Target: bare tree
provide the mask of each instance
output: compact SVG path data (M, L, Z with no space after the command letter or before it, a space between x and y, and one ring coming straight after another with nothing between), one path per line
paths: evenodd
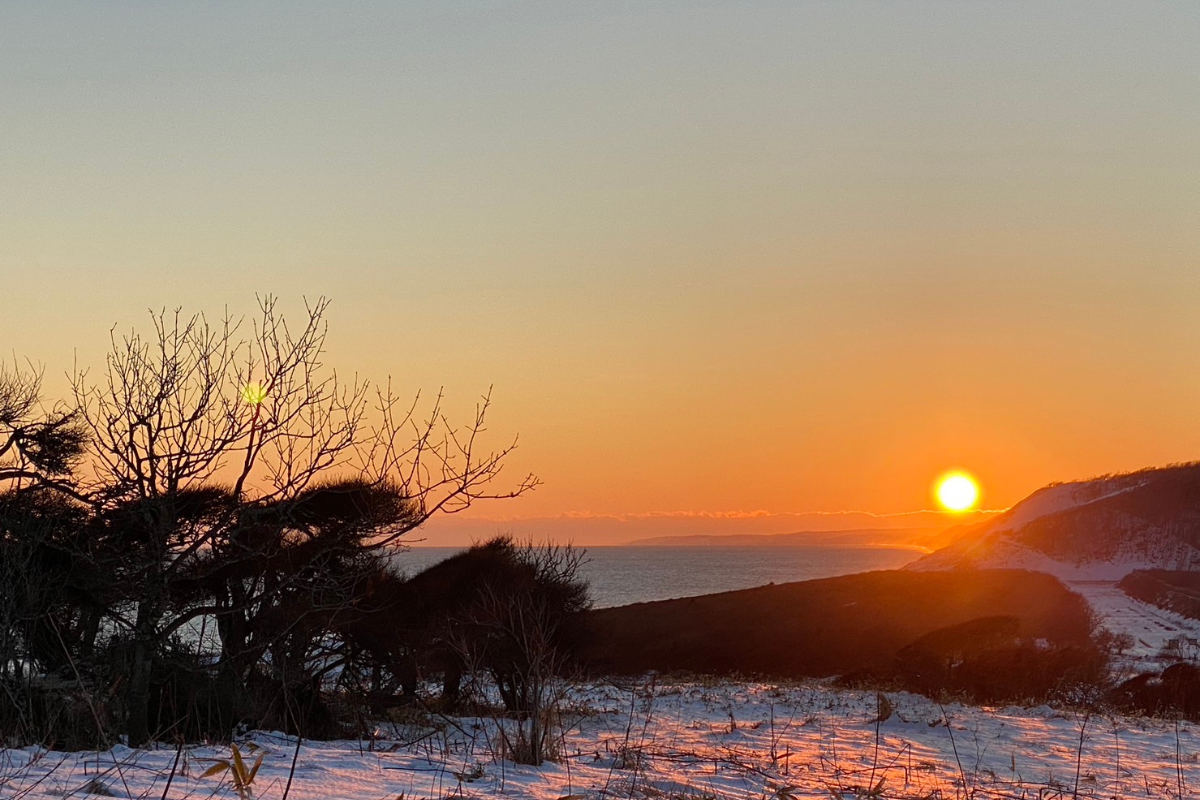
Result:
M301 326L291 329L271 297L265 297L251 325L227 315L213 325L204 316L162 312L152 315L152 334L111 335L111 350L97 382L86 371L74 375L73 396L92 447L77 490L94 508L97 539L117 543L123 554L119 578L125 585L125 601L107 609L112 626L129 642L130 660L125 685L127 730L133 744L148 738L151 673L155 658L171 637L199 619L218 618L224 662L254 660L296 628L294 615L273 631L277 641L250 643L246 623L279 611L297 585L312 599L306 610L328 612L355 579L332 568L335 561L388 546L438 512L454 513L481 499L519 496L537 483L531 475L502 490L493 487L512 446L486 451L480 445L490 398L485 395L469 425L455 428L441 413L440 396L421 414L418 401L402 405L387 385L377 390L357 378L347 383L324 365L327 300L308 305Z

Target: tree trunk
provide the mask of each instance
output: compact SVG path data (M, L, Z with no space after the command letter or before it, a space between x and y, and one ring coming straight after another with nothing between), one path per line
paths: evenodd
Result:
M126 691L127 727L130 747L138 747L146 743L150 737L149 722L149 706L152 668L155 646L155 622L158 616L151 602L145 601L139 605L133 640L133 657Z

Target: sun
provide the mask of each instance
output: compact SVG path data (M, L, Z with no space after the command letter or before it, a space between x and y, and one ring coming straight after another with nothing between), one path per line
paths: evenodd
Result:
M242 387L242 399L248 404L252 406L257 406L263 403L267 395L267 390L261 383L255 382L249 382Z
M939 502L945 509L954 512L960 512L969 510L974 507L979 497L979 486L975 479L970 474L960 471L945 473L938 480L936 486L936 495Z

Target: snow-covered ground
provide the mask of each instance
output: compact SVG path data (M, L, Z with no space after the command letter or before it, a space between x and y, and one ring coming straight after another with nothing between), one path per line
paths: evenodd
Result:
M1191 619L1178 614L1129 597L1112 582L1102 581L1080 581L1067 583L1070 589L1082 595L1100 616L1103 626L1114 633L1127 633L1133 643L1115 665L1118 675L1161 669L1163 664L1158 657L1175 640L1180 653L1194 655L1200 654L1200 620Z
M408 724L383 726L374 742L304 742L297 752L294 738L258 732L245 738L265 751L264 764L253 785L254 797L324 800L424 800L501 796L539 800L634 798L638 800L791 800L795 798L1096 798L1200 798L1200 726L1164 720L1089 715L1047 708L978 708L939 704L905 692L888 694L886 719L877 724L880 704L875 694L834 689L822 683L769 684L736 682L658 683L646 681L590 684L572 689L559 742L560 761L538 767L520 766L498 756L496 719L426 717ZM230 757L227 747L163 747L137 751L119 747L103 753L59 753L30 748L0 752L0 798L7 800L99 796L164 799L237 797L227 776L200 777L215 759ZM1157 656L1172 641L1200 641L1200 623L1127 597L1112 582L1089 581L1070 584L1094 606L1111 632L1129 634L1133 642L1121 667L1125 672L1162 668Z
M596 684L574 690L559 762L529 768L495 757L495 721L465 718L396 727L373 742L304 743L296 753L293 741L281 735L255 734L249 738L268 752L253 789L258 800L283 797L295 758L289 797L299 800L368 800L503 796L544 800L626 798L665 800L790 800L794 798L1027 798L1200 797L1200 729L1192 724L1060 712L1047 707L982 709L936 703L905 693L887 695L892 713L877 726L878 702L875 694L832 690L820 684L678 683L656 685L644 681L626 684ZM67 754L28 749L9 751L0 756L0 796L8 799L82 797L89 791L130 798L236 797L226 777L198 777L211 763L201 759L229 757L221 747L191 747L178 754L173 748L137 751L119 747L107 752Z

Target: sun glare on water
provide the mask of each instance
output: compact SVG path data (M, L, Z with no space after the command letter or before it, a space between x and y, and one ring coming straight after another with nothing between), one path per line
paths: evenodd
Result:
M975 505L979 497L979 486L972 476L964 472L952 472L939 477L936 488L936 494L938 501L945 509L955 512L967 511Z

